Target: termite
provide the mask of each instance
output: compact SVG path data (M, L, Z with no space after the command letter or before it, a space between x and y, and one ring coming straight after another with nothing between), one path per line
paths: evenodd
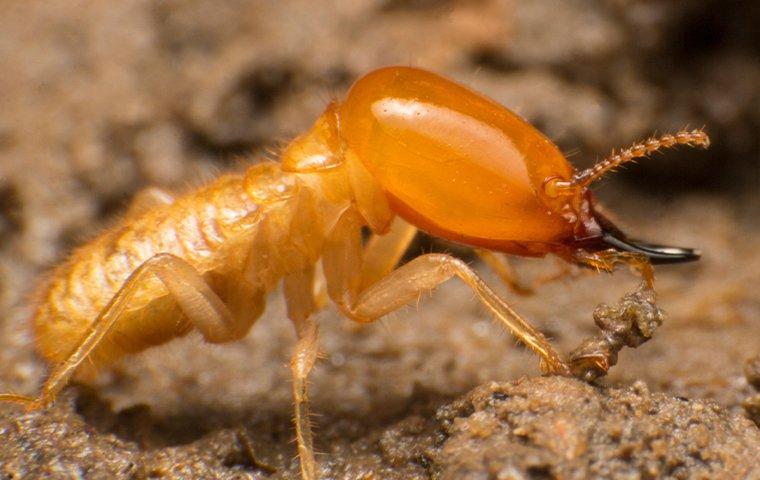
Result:
M282 151L280 162L258 162L239 174L226 174L199 188L175 197L157 189L139 194L123 220L78 249L50 275L39 290L33 325L37 350L53 369L37 398L3 393L0 399L35 409L49 405L84 363L97 367L197 330L208 343L226 343L243 337L265 308L266 295L282 281L289 319L293 322L298 340L291 358L296 435L302 478L318 478L309 420L307 377L317 358L317 324L314 313L320 306L316 279L323 278L328 296L348 319L372 323L453 277L459 277L506 328L539 356L543 373L565 375L603 367L588 356L565 363L544 336L507 304L463 260L441 253L423 254L395 268L417 230L475 248L492 265L498 266L498 253L536 257L553 254L571 263L611 272L617 263L636 268L649 288L653 287L653 264L696 260L700 255L693 249L659 246L631 240L600 213L589 186L607 172L638 157L678 145L708 147L709 138L702 130L684 131L634 144L585 170L576 171L557 147L533 126L499 104L441 76L411 67L385 67L363 76L351 87L344 102L331 102L309 131L295 139ZM362 228L369 227L372 236L363 243Z

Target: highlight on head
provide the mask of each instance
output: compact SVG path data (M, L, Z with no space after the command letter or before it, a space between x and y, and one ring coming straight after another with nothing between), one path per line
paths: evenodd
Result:
M607 157L590 168L575 173L571 180L564 180L557 177L548 178L544 184L545 193L552 198L572 195L604 176L608 172L613 170L623 164L638 158L646 157L655 152L680 145L686 145L692 147L708 148L710 144L710 139L703 129L695 129L690 131L682 130L674 134L667 134L657 137L652 137L645 141L636 143L618 153L614 151Z

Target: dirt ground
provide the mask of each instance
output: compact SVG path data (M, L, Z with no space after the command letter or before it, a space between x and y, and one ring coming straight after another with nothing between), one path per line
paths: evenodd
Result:
M133 194L149 184L181 189L261 157L309 125L331 97L340 97L358 75L383 64L411 64L450 75L519 112L548 134L579 166L652 133L704 125L714 141L709 152L680 150L635 165L595 189L628 231L643 239L701 248L704 257L696 264L657 267L658 303L668 314L653 340L635 350L625 349L610 375L593 386L571 379L538 377L537 361L492 322L464 285L450 281L419 304L374 325L358 328L330 309L320 314L324 355L312 377L314 421L322 476L333 479L760 478L760 431L742 406L756 393L745 375L745 362L760 354L760 136L760 8L752 2L636 0L594 1L423 0L154 2L138 1L5 2L0 23L0 391L34 393L48 372L35 355L28 326L29 293L42 272L121 213ZM91 384L71 386L47 411L27 414L0 404L0 478L297 478L287 363L294 338L277 293L247 338L229 345L209 346L194 335L130 358ZM574 278L542 286L534 296L515 297L478 263L474 266L566 354L596 330L591 314L600 301L612 304L638 283L629 272ZM558 263L547 259L514 262L527 281L556 270ZM422 238L411 253L440 248L473 260L463 249Z

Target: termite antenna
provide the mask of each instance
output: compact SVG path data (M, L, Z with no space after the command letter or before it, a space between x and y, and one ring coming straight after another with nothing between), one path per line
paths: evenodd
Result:
M25 396L16 394L0 394L0 402L8 402L17 404L22 405L28 409L32 409L35 404L35 399L30 397Z
M577 172L571 180L562 180L555 177L546 182L547 195L554 197L572 194L579 189L586 187L606 174L623 164L631 161L636 158L646 157L655 152L668 148L672 148L678 145L686 145L692 147L708 148L710 144L710 139L703 129L695 129L690 131L682 130L674 134L667 134L656 137L652 137L645 141L636 143L618 153L613 152L607 157L590 168Z

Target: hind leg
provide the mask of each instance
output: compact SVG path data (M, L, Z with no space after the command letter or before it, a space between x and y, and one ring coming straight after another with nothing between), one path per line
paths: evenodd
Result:
M65 361L55 366L37 398L33 398L14 394L0 394L0 400L23 404L29 409L36 409L51 403L68 382L78 367L102 341L115 324L123 315L132 298L146 278L151 275L156 275L162 282L188 318L201 333L207 341L217 343L229 341L240 337L242 328L248 328L249 322L242 323L237 321L223 302L194 268L184 260L171 254L161 253L150 258L134 271L89 327L86 333Z

